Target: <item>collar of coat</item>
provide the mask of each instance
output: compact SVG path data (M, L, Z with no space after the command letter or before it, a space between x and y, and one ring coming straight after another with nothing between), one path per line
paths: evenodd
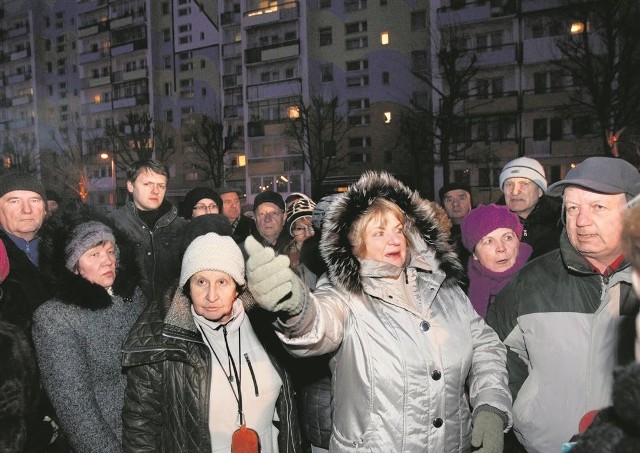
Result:
M427 250L411 250L421 254L425 251L434 253L434 266L446 276L444 285L456 284L464 276L464 271L453 249L448 241L448 230L439 217L440 208L433 203L420 197L418 193L410 189L386 172L367 172L344 193L337 197L328 210L323 223L323 230L320 246L321 253L328 267L329 278L335 286L349 292L358 293L362 291L362 283L360 275L360 262L353 254L348 236L350 228L356 220L360 218L375 199L381 197L397 204L406 216L405 230L413 245L423 244Z

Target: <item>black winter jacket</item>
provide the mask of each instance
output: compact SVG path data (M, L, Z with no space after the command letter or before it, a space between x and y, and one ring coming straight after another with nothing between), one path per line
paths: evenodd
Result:
M180 231L187 221L177 215L177 208L165 200L163 204L159 209L167 209L166 213L158 220L153 228L149 228L140 218L133 201L129 198L124 206L113 213L112 217L118 228L125 233L136 246L136 255L142 278L140 285L148 300L159 300L169 285L179 274L181 264L179 251L180 245Z
M523 234L522 241L530 245L533 250L530 260L533 259L559 247L559 239L563 228L560 221L561 211L561 203L556 199L543 195L533 210L526 219L519 218L523 228Z
M123 364L127 372L127 386L123 416L124 429L123 442L124 452L189 453L212 451L208 422L209 411L208 407L212 358L193 319L186 297L173 298L176 288L168 292L162 303L149 303L138 320L123 346ZM277 413L280 420L278 442L280 453L301 453L301 440L291 378L282 365L287 358L273 330L271 317L257 307L246 311L251 325L270 357L283 382L283 387L276 404Z

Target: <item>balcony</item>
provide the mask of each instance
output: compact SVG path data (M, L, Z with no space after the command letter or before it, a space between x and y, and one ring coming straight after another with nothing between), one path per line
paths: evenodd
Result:
M113 82L115 83L126 82L134 80L147 78L148 74L147 68L142 68L137 70L129 71L118 71L113 74Z
M27 37L30 31L30 26L21 26L23 27L14 28L7 30L6 29L5 38L6 40L22 37Z
M241 42L235 42L222 45L222 54L223 58L230 58L237 57L241 56Z
M31 80L33 74L29 73L23 73L21 74L14 74L7 77L7 81L8 85L11 85Z
M517 111L518 102L517 91L510 91L504 93L500 96L495 95L489 99L489 97L481 98L477 96L465 100L463 106L464 112L476 114L480 113L485 114L496 113L513 112Z
M300 79L292 79L288 80L247 86L247 101L252 101L275 98L285 96L290 96L302 93L302 88Z
M224 106L224 117L225 119L234 118L242 118L243 114L242 106L241 104L239 105L230 105Z
M473 55L477 56L475 65L478 67L505 66L504 65L516 64L516 50L517 48L515 43L510 43L499 46L482 48L471 49L461 58L456 62L457 68L467 68L471 63L471 59Z
M108 58L110 54L108 48L103 50L94 50L87 52L80 53L78 56L78 60L79 64L85 64L93 62L98 61L104 58Z
M14 97L12 100L12 106L16 106L25 105L31 103L33 99L33 96L29 94L30 95L25 95Z
M244 26L248 28L285 21L296 20L299 16L299 6L297 0L271 6L245 12L244 17Z
M230 75L224 75L223 78L223 88L231 88L235 87L242 86L242 75L240 74L232 74Z
M15 120L8 123L8 129L11 130L30 127L34 125L35 123L34 119L32 118L22 118L24 119Z
M22 49L24 50L17 51L10 54L10 61L15 61L20 59L27 58L30 56L30 50L28 49Z
M235 25L239 25L240 23L240 15L237 13L232 12L234 11L230 11L226 12L221 13L221 25L224 26Z
M78 29L77 36L78 38L82 38L95 35L101 33L106 32L110 30L109 22L99 22L94 24L82 27Z
M145 49L147 48L147 38L143 38L124 44L115 46L111 48L111 56L117 56L121 55L135 51Z
M91 77L85 78L81 80L81 88L84 89L92 88L100 86L107 85L111 83L111 77L108 75L100 77Z
M515 0L510 0L504 5L492 6L490 2L473 2L468 3L460 2L451 2L458 5L443 7L439 8L437 12L437 21L438 27L446 27L485 21L491 18L516 14Z
M252 64L270 61L287 58L296 57L300 54L300 47L298 39L282 43L266 46L250 48L245 51L245 60L246 64Z
M118 98L119 99L114 99L113 104L113 109L128 108L138 106L145 105L149 103L149 96L145 93L146 94L131 95L133 96Z

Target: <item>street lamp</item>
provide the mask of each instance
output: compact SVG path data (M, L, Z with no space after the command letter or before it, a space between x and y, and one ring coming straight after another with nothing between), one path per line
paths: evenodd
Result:
M100 159L105 160L110 159L111 167L111 171L112 187L113 195L112 202L114 206L114 210L116 206L117 191L116 193L116 183L115 162L113 156L112 156L105 152L104 152L100 154Z

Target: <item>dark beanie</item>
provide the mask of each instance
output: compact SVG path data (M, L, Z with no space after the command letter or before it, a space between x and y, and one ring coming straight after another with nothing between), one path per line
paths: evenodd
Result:
M185 198L180 207L180 211L179 215L187 219L191 219L193 216L193 209L199 201L206 198L213 200L218 208L219 213L222 213L223 207L222 201L218 193L213 189L206 187L198 187L193 189L186 194Z
M439 198L442 204L444 202L444 198L446 194L450 191L457 190L463 190L467 192L471 197L471 190L469 185L461 182L451 182L441 187L439 191Z
M1 197L10 192L19 190L35 192L41 196L44 201L47 200L45 188L39 180L33 176L19 171L10 171L0 177L0 197Z
M233 232L230 222L223 214L205 214L194 218L182 228L180 233L181 237L180 244L180 254L181 256L195 238L208 233L215 233L221 236L232 236Z
M254 213L257 210L260 204L268 202L272 203L279 207L283 211L285 211L285 203L283 197L279 193L269 190L261 192L254 197L253 209Z

